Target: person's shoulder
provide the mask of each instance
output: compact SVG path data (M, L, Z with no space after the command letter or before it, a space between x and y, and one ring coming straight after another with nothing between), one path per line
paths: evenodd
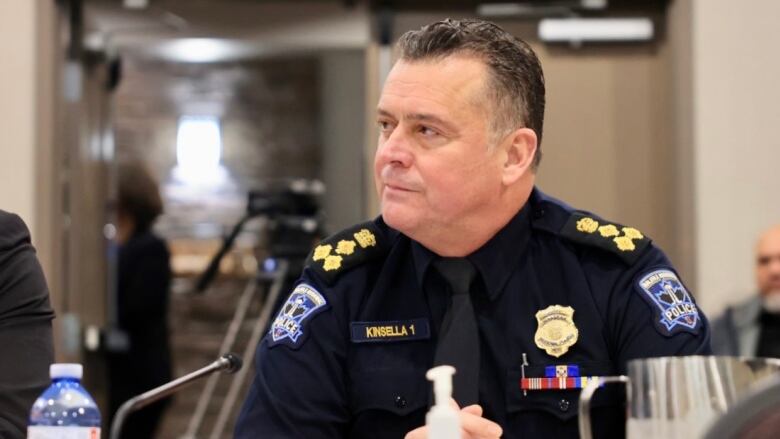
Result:
M28 229L23 220L18 215L1 210L0 211L0 250L16 247L22 243L30 243L30 234Z
M148 230L134 235L130 238L124 246L127 253L138 253L149 256L150 255L168 255L168 248L166 242L152 231Z
M591 253L601 257L620 260L625 265L633 265L645 254L653 250L652 240L637 228L608 220L588 211L574 208L563 202L539 191L535 190L531 197L532 209L532 224L534 229L546 232L559 238L561 242L565 242L577 247L597 250Z
M717 324L736 327L744 327L756 324L762 309L762 301L760 295L756 295L741 302L729 306L717 317L714 320Z
M17 215L0 210L0 314L5 323L18 319L27 322L37 319L50 320L54 315L49 303L46 281L32 245L29 231L23 220Z
M331 343L335 338L331 336L330 341L322 335L333 322L344 322L349 319L350 311L371 288L365 288L378 263L382 264L398 233L386 226L380 217L375 220L350 226L322 240L311 252L306 259L303 273L272 323L267 342L269 348L284 344L295 350L302 346L310 333L316 333L320 343ZM330 318L323 319L314 317L321 314L331 314Z
M373 220L361 223L348 227L322 240L312 251L307 258L306 267L312 271L328 285L333 285L340 278L345 275L385 256L397 236L397 232L387 226L380 217Z

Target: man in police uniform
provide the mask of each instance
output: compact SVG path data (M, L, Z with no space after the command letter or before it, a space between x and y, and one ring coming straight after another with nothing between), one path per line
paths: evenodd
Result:
M591 377L625 374L627 361L634 358L709 353L709 325L663 253L640 231L571 208L534 188L544 112L544 82L541 67L530 46L490 22L445 20L405 34L399 42L400 58L388 77L376 112L380 132L374 172L383 210L379 218L338 233L315 247L301 278L257 351L255 379L237 423L236 438L425 438L424 417L432 396L424 371L436 364L455 364L455 398L459 405L465 438L578 437L576 418L579 388ZM596 437L623 436L622 401L606 388L594 402Z

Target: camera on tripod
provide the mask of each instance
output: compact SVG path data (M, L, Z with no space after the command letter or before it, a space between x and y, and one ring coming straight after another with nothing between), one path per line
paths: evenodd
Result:
M324 184L316 180L293 180L261 189L249 191L246 215L250 217L265 216L269 221L269 255L274 258L286 258L291 260L305 259L311 249L322 234L322 218L318 199L324 192Z
M196 284L196 291L204 292L217 273L221 259L231 250L237 236L241 233L247 221L257 217L263 217L267 220L268 244L268 258L259 266L272 272L277 260L284 259L288 262L290 275L297 276L301 271L306 258L313 247L323 234L323 221L319 198L325 191L325 185L317 180L295 179L270 183L261 188L252 190L248 194L246 213L225 238L221 247Z

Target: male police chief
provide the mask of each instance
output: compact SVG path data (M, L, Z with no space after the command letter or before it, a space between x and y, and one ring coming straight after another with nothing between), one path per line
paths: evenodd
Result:
M424 418L431 400L431 387L424 372L435 364L453 364L456 368L454 396L459 405L465 438L578 438L576 417L579 389L592 377L625 373L627 360L643 357L710 353L708 323L665 255L641 231L572 208L540 191L534 184L539 163L546 89L540 64L531 47L494 24L477 20L444 20L404 34L397 45L401 56L385 82L376 115L380 132L374 165L376 187L381 200L381 216L328 237L313 250L301 277L257 351L255 378L236 425L236 438L425 438ZM596 437L624 436L622 398L606 390L594 403Z

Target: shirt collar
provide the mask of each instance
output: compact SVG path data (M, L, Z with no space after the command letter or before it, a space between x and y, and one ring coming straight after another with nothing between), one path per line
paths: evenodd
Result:
M423 283L425 275L431 263L431 262L438 256L417 242L412 240L412 245L411 243L413 261L416 273L415 272L419 287L423 288Z
M531 207L530 199L524 206L502 229L480 248L466 257L475 265L479 272L486 288L489 300L493 300L497 298L517 265L517 260L526 246L530 233L530 213ZM412 240L412 254L418 282L422 289L425 275L432 261L438 256L417 242Z
M526 202L524 206L499 232L477 251L468 256L469 260L476 266L482 277L490 300L496 299L509 279L517 265L518 259L526 247L530 234L530 203Z

